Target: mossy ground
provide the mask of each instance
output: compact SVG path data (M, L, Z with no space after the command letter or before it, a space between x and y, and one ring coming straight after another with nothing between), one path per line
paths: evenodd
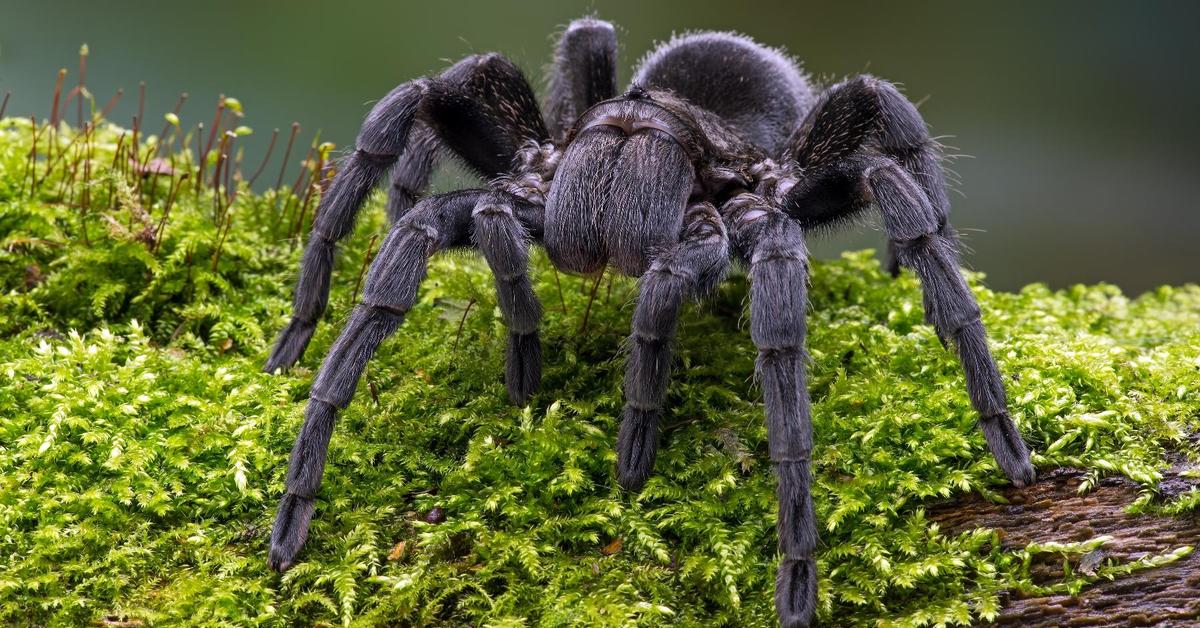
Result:
M184 183L160 237L147 239L145 227L161 221L175 175L138 177L110 169L122 130L104 124L69 149L75 130L43 131L38 159L29 167L34 128L27 119L0 123L0 623L68 625L108 619L167 625L419 624L424 625L771 625L775 563L775 498L747 324L747 282L737 275L704 303L686 308L679 335L663 439L655 475L639 495L624 493L614 483L614 441L621 404L622 347L637 290L634 280L604 278L583 328L591 280L554 275L543 255L535 258L537 291L545 307L543 388L525 409L508 404L502 381L505 332L485 265L471 254L438 257L407 323L381 349L335 431L311 533L299 564L282 577L266 569L267 538L313 373L350 310L368 243L386 229L377 198L342 251L329 312L299 368L279 376L259 372L274 335L287 319L300 249L290 226L302 202L286 191L239 194L228 210L213 209L214 190ZM923 321L918 282L908 272L893 281L866 252L812 265L809 348L816 446L814 499L820 528L820 615L833 624L911 625L964 623L993 616L1007 591L1077 590L1090 581L1182 557L1189 548L1082 575L1073 561L1105 540L1004 549L995 530L946 537L923 516L926 508L972 491L990 496L1004 481L977 430L958 361ZM1181 512L1196 508L1200 493L1163 499L1154 492L1169 455L1200 459L1193 437L1200 413L1200 287L1164 288L1131 300L1109 285L994 293L970 276L1004 374L1012 411L1042 471L1066 465L1130 477L1146 488L1135 508ZM1028 565L1036 553L1063 554L1064 574L1056 584L1033 584ZM195 174L194 159L180 154L176 169ZM45 150L53 144L67 156L57 168ZM89 157L86 177L68 170ZM425 521L438 508L444 521Z

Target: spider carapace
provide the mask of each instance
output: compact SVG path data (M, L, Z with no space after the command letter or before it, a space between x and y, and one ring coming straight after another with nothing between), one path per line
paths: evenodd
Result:
M963 363L966 387L988 445L1003 472L1019 487L1035 480L1029 453L1007 410L1002 378L988 347L977 304L959 270L956 234L950 225L939 151L917 110L892 84L863 75L818 90L790 57L738 34L694 32L665 42L640 61L629 88L618 94L615 29L599 19L574 21L560 36L543 107L519 69L499 54L469 56L439 75L402 84L376 103L321 203L303 257L292 316L265 366L268 371L289 367L300 358L326 305L335 244L351 230L356 212L375 185L390 174L389 215L393 225L370 268L362 298L317 373L291 460L268 554L270 567L283 571L294 562L307 534L336 412L349 404L364 367L383 339L395 331L414 302L431 254L454 247L473 247L483 255L495 276L498 303L508 328L505 380L510 399L523 405L540 384L542 355L538 331L541 309L528 275L530 245L542 245L557 269L590 274L608 267L640 279L624 381L625 405L618 434L616 481L637 491L653 470L670 366L670 351L683 301L702 296L722 281L732 261L746 265L750 282L750 336L757 349L771 460L777 473L779 567L774 601L783 626L809 625L815 611L817 531L810 494L812 431L805 377L806 231L843 224L874 207L888 239L889 269L910 268L922 282L926 319ZM438 156L456 156L488 183L476 189L422 196Z

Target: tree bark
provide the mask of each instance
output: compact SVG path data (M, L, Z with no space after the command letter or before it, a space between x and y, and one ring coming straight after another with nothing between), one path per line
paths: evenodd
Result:
M1097 563L1111 557L1123 562L1200 543L1200 520L1196 516L1170 517L1128 514L1124 509L1139 496L1138 485L1122 477L1107 478L1086 495L1076 493L1085 473L1081 470L1065 468L1046 473L1034 486L1024 489L1009 488L1001 492L1011 503L996 505L974 494L933 510L929 515L949 535L984 526L1001 531L1002 546L1017 549L1035 541L1081 542L1099 535L1111 535L1114 539L1098 551L1104 554L1085 556L1084 562ZM1046 626L1200 626L1200 558L1194 553L1163 567L1143 570L1111 581L1101 580L1074 596L1023 597L1018 594L1009 599L996 623L1001 625ZM1189 467L1182 460L1165 474L1160 489L1167 497L1187 491L1195 484L1180 474ZM1062 577L1062 561L1048 559L1031 567L1035 582L1048 582Z

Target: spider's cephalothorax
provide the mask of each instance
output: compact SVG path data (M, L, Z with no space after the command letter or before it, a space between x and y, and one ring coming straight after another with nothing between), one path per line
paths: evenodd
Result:
M668 379L670 349L683 301L706 293L721 281L732 258L747 264L751 287L751 338L757 348L771 456L778 477L780 563L775 603L783 625L808 625L816 601L816 530L810 494L812 433L805 373L806 229L838 224L874 206L882 216L893 274L903 265L916 272L924 289L926 319L961 358L969 395L988 445L1004 473L1019 487L1035 480L1027 449L1008 414L1001 376L988 348L979 309L958 268L956 237L951 227L937 148L914 106L887 82L863 75L816 92L791 58L736 34L702 33L677 37L643 59L628 90L617 96L615 31L605 22L585 18L569 25L558 42L544 117L522 72L498 54L470 56L436 77L403 83L376 104L321 204L302 260L292 322L282 332L265 369L288 368L300 358L326 305L335 243L347 234L366 195L390 171L392 183L388 209L393 225L371 266L362 298L318 372L291 460L271 542L269 564L280 571L292 564L306 537L336 412L349 403L368 359L412 307L430 255L452 247L477 247L494 273L498 302L509 331L505 379L510 399L523 405L541 379L540 306L527 276L530 243L543 245L557 269L590 274L607 267L641 278L624 384L626 402L617 439L617 480L628 489L638 489L652 472ZM439 153L454 154L489 183L481 188L421 197Z

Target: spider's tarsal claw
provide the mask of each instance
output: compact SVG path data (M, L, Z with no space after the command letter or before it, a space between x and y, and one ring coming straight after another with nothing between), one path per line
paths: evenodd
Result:
M286 370L293 366L302 357L315 329L315 324L294 318L280 335L274 348L264 367L265 372L272 373L278 370Z
M282 498L272 532L268 561L268 565L271 569L282 573L292 566L297 555L305 540L314 509L314 500L288 493Z
M509 334L506 364L506 384L509 397L515 404L523 406L540 386L542 362L542 353L539 335L535 332L528 334Z
M815 559L788 559L784 558L778 568L776 584L776 607L781 626L785 628L807 627L812 624L815 612L816 603L817 573Z
M993 456L1005 474L1016 487L1021 488L1031 485L1036 481L1036 472L1031 463L1028 449L1011 419L1006 414L981 419L980 425Z
M617 480L622 487L631 491L641 490L653 470L658 444L658 428L661 411L655 410L643 410L627 406L624 411L617 439Z

